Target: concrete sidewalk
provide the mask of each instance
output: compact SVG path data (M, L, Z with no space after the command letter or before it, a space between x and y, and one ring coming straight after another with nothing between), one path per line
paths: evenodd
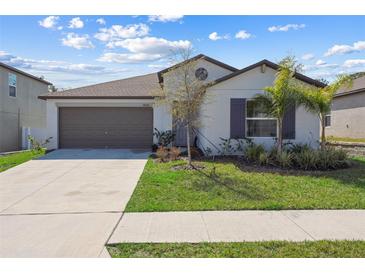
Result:
M121 221L110 239L108 243L131 242L227 242L284 240L294 241L315 240L365 240L365 210L294 210L272 211L255 211L213 211L191 212L125 213Z

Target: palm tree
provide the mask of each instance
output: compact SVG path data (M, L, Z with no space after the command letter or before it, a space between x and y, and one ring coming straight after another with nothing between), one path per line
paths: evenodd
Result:
M306 86L302 85L301 89L302 91L302 95L300 100L307 110L317 115L320 121L321 127L321 148L324 149L326 141L325 128L326 128L325 119L326 115L330 112L333 99L334 96L339 89L344 86L350 87L352 84L352 77L348 75L339 75L334 82L322 88L318 87L310 86Z
M276 118L278 126L277 147L278 153L282 153L283 137L282 127L283 125L283 119L286 111L290 106L294 105L298 102L299 94L296 88L294 74L301 66L297 64L294 57L288 56L282 60L279 64L279 68L273 86L265 87L264 90L267 91L263 94L260 94L255 97L261 104L266 112L272 117Z

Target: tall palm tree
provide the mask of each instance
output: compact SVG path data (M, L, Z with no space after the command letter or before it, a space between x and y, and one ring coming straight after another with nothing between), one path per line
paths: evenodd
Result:
M318 87L308 86L302 85L301 89L302 95L300 100L307 110L317 115L320 121L321 127L321 148L324 149L326 141L325 128L326 128L325 119L326 115L330 112L333 99L334 96L339 89L344 86L350 87L352 84L352 77L348 75L339 75L334 82L322 88Z
M279 64L279 67L273 86L265 87L264 90L267 91L263 94L259 94L254 98L259 101L267 113L272 117L276 118L278 126L277 147L278 153L282 153L283 139L283 119L286 111L290 106L294 105L298 102L299 94L297 90L297 85L293 84L295 83L294 73L295 75L296 70L300 69L300 65L297 64L294 57L288 56L283 59Z

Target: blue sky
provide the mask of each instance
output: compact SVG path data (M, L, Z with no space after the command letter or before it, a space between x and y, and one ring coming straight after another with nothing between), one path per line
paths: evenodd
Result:
M202 53L238 68L242 68L265 58L276 62L289 53L295 56L304 66L305 74L314 78L325 78L331 80L336 74L365 71L365 16L48 16L0 16L0 61L38 76L42 75L58 87L65 88L75 87L158 71L170 65L169 53L175 49L192 46L195 54Z

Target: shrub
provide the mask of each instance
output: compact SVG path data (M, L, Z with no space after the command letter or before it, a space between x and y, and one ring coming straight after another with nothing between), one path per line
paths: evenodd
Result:
M310 149L311 150L304 150L300 152L296 153L294 153L294 163L297 168L305 170L314 169L318 168L317 167L318 161L318 154L314 152L314 151Z
M28 140L30 141L31 145L31 149L33 150L40 151L44 148L46 144L48 144L53 137L49 137L42 142L37 141L33 136L29 135L28 136Z
M269 154L265 152L264 153L260 153L258 159L258 164L261 165L268 165L270 161L269 156Z
M333 148L329 147L326 147L326 148L316 151L318 159L317 168L325 170L326 169L335 169L339 168L346 167L348 166L347 155L343 150L337 150Z
M157 149L156 154L157 158L160 159L161 162L165 162L169 160L169 149L165 147L162 146Z
M153 134L156 138L157 140L157 144L158 146L162 146L164 147L168 146L173 142L175 138L175 134L170 130L164 131L160 131L156 128L153 129L155 130Z
M221 149L220 150L220 154L223 155L230 155L236 151L234 147L231 142L232 140L231 138L225 139L220 137L220 138L222 141L219 145Z
M246 146L244 150L244 156L248 162L256 162L256 164L259 160L260 154L266 153L265 152L265 150L263 146L262 145L258 145L254 143L251 143Z
M308 151L312 149L311 148L308 144L290 144L288 150L289 151L293 153L300 153L304 151Z
M169 154L170 160L177 160L181 153L180 149L176 147L171 147L169 151Z
M277 153L275 158L276 162L280 167L284 168L288 168L292 167L293 163L293 154L291 152L285 151L280 152L282 153Z

